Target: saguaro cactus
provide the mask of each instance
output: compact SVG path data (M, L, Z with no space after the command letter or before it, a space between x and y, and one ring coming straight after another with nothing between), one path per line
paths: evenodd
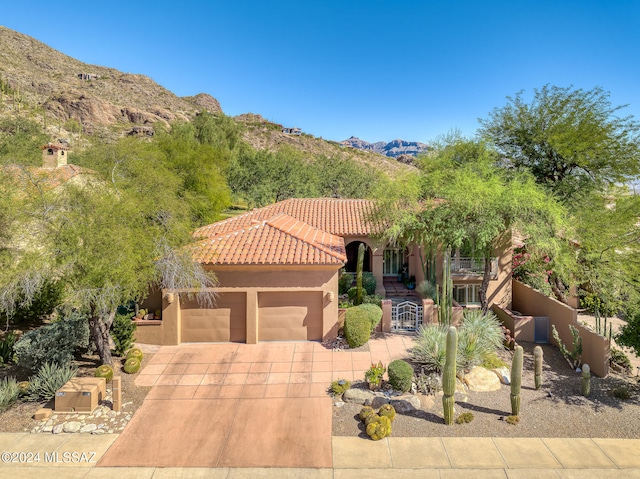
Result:
M539 346L535 346L534 351L534 381L536 390L540 389L542 382L542 375L543 353L543 349Z
M520 394L522 378L523 358L523 350L522 346L516 346L512 363L511 376L511 392L510 396L511 400L512 416L519 416L520 408Z
M582 369L582 395L586 397L590 397L590 366L587 364L583 364Z
M356 286L357 290L356 299L356 305L362 304L363 296L363 289L362 285L363 275L363 267L364 261L365 247L364 243L360 243L358 250L357 266L356 277Z
M454 396L456 385L456 361L458 337L456 328L452 325L448 331L446 343L446 357L443 375L443 402L444 420L445 424L450 425L454 424Z

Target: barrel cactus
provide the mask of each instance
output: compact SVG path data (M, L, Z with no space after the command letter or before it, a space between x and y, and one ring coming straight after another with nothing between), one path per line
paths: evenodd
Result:
M534 382L536 390L540 389L542 382L542 375L543 353L543 349L539 346L535 346L534 351Z
M132 348L127 352L126 357L127 360L131 358L135 358L142 362L144 356L142 351L138 348Z
M395 418L396 412L394 407L390 404L384 404L379 408L378 415L381 416L387 416L392 423Z
M375 414L375 412L371 406L364 406L361 410L359 414L359 416L360 420L365 421L367 417L371 416L371 415Z
M29 381L19 381L18 384L19 392L20 396L23 396L28 394L30 385Z
M378 418L378 420L369 423L366 428L366 432L369 437L373 440L379 440L390 435L391 433L391 422L388 417L383 416Z
M590 396L590 380L591 376L590 371L590 366L587 364L583 364L582 369L582 394L585 398Z
M110 382L112 380L114 372L111 366L104 364L95 369L96 370L94 376L96 377L100 377L105 378L106 382Z
M127 359L124 365L124 369L125 373L130 374L134 374L138 372L140 368L141 365L140 360L134 357L130 357L132 358Z
M523 350L522 346L516 346L512 363L511 376L511 392L510 396L511 400L512 416L519 416L520 410L520 395L522 379L523 357Z
M375 413L366 417L364 421L365 425L367 426L372 422L376 422L380 417L381 416L376 413Z
M446 358L443 373L443 400L444 420L445 424L450 425L454 424L454 396L456 385L456 364L457 344L458 340L457 329L452 325L447 333L446 346Z

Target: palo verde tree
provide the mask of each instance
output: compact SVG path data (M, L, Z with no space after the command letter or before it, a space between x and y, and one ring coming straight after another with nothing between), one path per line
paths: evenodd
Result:
M587 90L546 85L540 89L535 89L531 101L526 101L523 91L509 98L506 106L492 110L488 119L480 120L481 126L479 132L482 137L494 144L506 167L531 171L537 183L552 191L560 199L570 204L579 201L585 193L605 190L608 185L627 183L640 175L640 124L630 116L620 116L623 106L613 106L610 101L610 94L599 87Z
M382 203L383 209L392 220L386 236L393 241L426 241L446 249L455 249L467 244L474 258L483 262L482 283L480 289L480 300L484 312L488 307L487 292L491 275L491 259L502 242L510 244L510 230L515 226L543 242L552 242L562 217L562 209L536 185L532 177L525 172L509 172L497 166L497 153L481 141L469 140L455 135L436 145L433 153L421 159L419 176L411 188L405 187L410 183L403 180L403 197L400 203L394 197ZM407 192L413 193L414 198L407 197Z
M214 298L215 278L205 273L182 246L190 241L189 232L192 226L188 203L179 195L182 180L161 162L145 156L115 158L117 165L111 176L106 178L97 173L82 185L67 184L55 189L35 189L42 194L31 194L30 188L20 197L23 214L13 222L16 230L27 231L34 237L32 241L15 241L7 252L0 256L0 309L10 314L11 299L20 298L21 304L28 304L48 281L54 280L63 287L63 303L88 314L91 338L103 363L110 364L109 331L119 305L145 297L151 286L173 289L201 289L200 301L211 302ZM142 195L140 188L148 188Z

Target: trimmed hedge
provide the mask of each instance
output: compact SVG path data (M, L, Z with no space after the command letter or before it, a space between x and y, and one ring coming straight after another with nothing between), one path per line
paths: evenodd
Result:
M359 311L363 311L365 315L366 314L371 326L371 332L373 332L380 322L382 318L383 313L382 309L378 305L371 303L364 303L356 307Z
M344 329L345 336L350 348L356 348L364 344L369 340L371 331L370 328L370 322L367 316L361 312L357 311L352 311L358 307L353 307L346 310Z
M408 392L411 388L412 381L414 374L414 370L410 364L403 360L395 360L389 364L388 368L389 384L396 390L404 392Z

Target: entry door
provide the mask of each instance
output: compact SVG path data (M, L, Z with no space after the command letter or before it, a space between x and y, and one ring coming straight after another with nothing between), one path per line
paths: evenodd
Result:
M388 248L384 250L384 257L383 274L388 276L393 275L397 275L403 264L403 255L401 250L397 248Z

